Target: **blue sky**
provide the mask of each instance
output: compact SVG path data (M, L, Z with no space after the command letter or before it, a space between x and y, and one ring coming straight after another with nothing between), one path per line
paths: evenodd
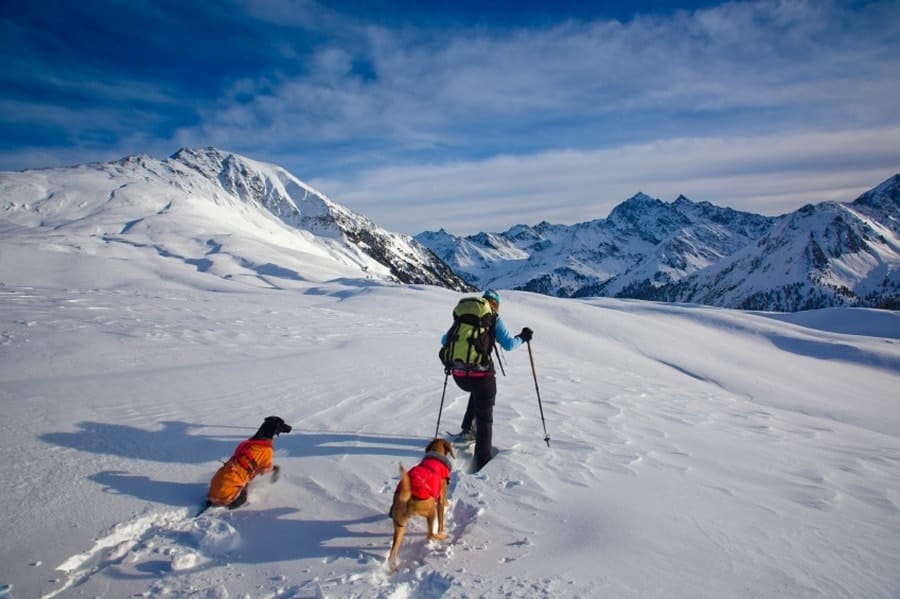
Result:
M896 1L771 0L756 2L477 2L220 0L216 1L121 0L65 2L0 2L0 170L70 165L143 153L162 158L183 147L212 146L281 165L334 200L393 230L411 234L442 227L454 233L503 230L515 224L570 223L605 217L611 208L639 191L670 202L679 195L772 216L824 200L848 201L900 170L900 3Z

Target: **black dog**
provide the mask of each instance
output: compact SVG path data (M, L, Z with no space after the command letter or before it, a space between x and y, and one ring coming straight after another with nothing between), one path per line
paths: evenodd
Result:
M239 444L231 458L216 472L210 483L206 504L198 515L210 506L224 506L231 510L246 503L248 484L258 475L273 471L272 483L278 479L279 467L273 464L273 438L279 434L291 432L292 428L281 417L271 416L266 418L258 430L253 436Z

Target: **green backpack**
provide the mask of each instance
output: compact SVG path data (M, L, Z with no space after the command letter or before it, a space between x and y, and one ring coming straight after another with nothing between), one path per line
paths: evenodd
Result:
M439 352L439 356L447 374L454 370L491 370L493 366L491 356L495 341L495 327L496 317L487 299L480 297L468 297L460 300L453 311L453 323L447 333L445 343Z

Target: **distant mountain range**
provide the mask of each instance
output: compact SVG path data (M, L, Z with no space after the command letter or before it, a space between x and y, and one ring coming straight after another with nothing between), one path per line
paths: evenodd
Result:
M186 267L208 274L254 285L278 287L292 280L321 280L341 277L436 285L463 291L471 288L413 237L385 231L367 218L333 202L280 167L212 148L181 150L163 161L145 155L129 156L118 161L63 168L0 173L0 240L18 243L36 242L66 252L76 252L119 259L150 255L156 259L181 261Z
M212 148L183 149L163 161L141 154L116 161L63 168L0 173L0 243L36 249L25 255L69 253L131 263L140 257L144 268L158 260L175 261L191 272L275 288L299 281L351 278L435 285L466 292L481 288L519 289L563 297L607 296L693 303L743 309L789 311L836 306L861 306L900 309L900 175L895 175L850 203L825 202L774 218L691 201L682 196L669 203L639 193L616 207L607 218L571 225L516 225L507 231L459 237L442 230L413 237L383 230L366 217L335 203L282 168ZM1 272L34 266L5 265Z
M514 288L563 297L605 296L694 303L742 309L790 311L837 306L861 306L900 309L900 175L895 175L850 203L822 202L779 217L767 217L692 201L682 196L670 204L639 193L616 207L607 218L571 225L517 225L503 233L481 233L461 238L443 230L418 234L415 238L429 248L469 283L478 287Z

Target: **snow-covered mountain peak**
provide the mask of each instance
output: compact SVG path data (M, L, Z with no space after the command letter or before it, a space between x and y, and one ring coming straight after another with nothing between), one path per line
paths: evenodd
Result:
M570 226L542 224L532 227L518 224L502 234L480 234L458 239L445 233L441 240L417 236L471 283L486 286L509 287L560 296L607 296L704 303L718 306L788 311L838 305L891 306L900 304L900 175L895 175L852 203L828 202L807 206L781 217L766 217L704 202L694 202L681 194L671 204L639 192L614 208L607 217ZM470 259L474 248L483 248L488 239L492 248L503 246L504 240L518 251L509 258L484 251L477 262Z
M182 149L163 161L146 155L128 156L113 162L82 165L68 168L0 174L1 227L16 234L22 243L42 244L52 236L56 247L65 247L67 252L117 256L126 253L149 251L168 259L175 259L203 274L277 287L294 280L345 278L371 278L388 281L433 284L461 290L470 288L428 250L412 238L381 229L365 217L335 203L281 167L213 148Z
M863 194L853 202L856 204L861 204L881 207L884 208L895 207L900 204L900 174L896 174L871 190Z
M572 225L516 224L503 233L482 232L462 239L442 229L412 238L380 229L366 217L334 202L281 167L210 147L182 148L163 161L141 153L112 162L0 174L0 232L23 247L129 261L135 252L150 252L159 259L177 260L196 273L276 287L295 281L352 278L434 284L458 290L486 287L512 288L560 296L608 296L702 303L720 306L772 310L793 310L840 305L887 307L900 305L900 175L895 175L850 203L822 202L776 218L693 201L682 194L669 203L640 192L621 203L606 217ZM133 261L143 268L153 261Z
M639 192L615 207L610 213L608 219L613 222L624 221L633 221L638 220L650 213L666 210L669 206L664 202L659 199L653 198L641 192Z
M170 157L168 162L195 170L208 180L217 180L224 189L245 202L255 203L272 212L293 226L301 226L300 217L330 217L357 221L368 227L372 223L361 215L355 215L345 208L333 202L324 195L279 166L250 159L246 157L209 147L202 149L181 149Z

